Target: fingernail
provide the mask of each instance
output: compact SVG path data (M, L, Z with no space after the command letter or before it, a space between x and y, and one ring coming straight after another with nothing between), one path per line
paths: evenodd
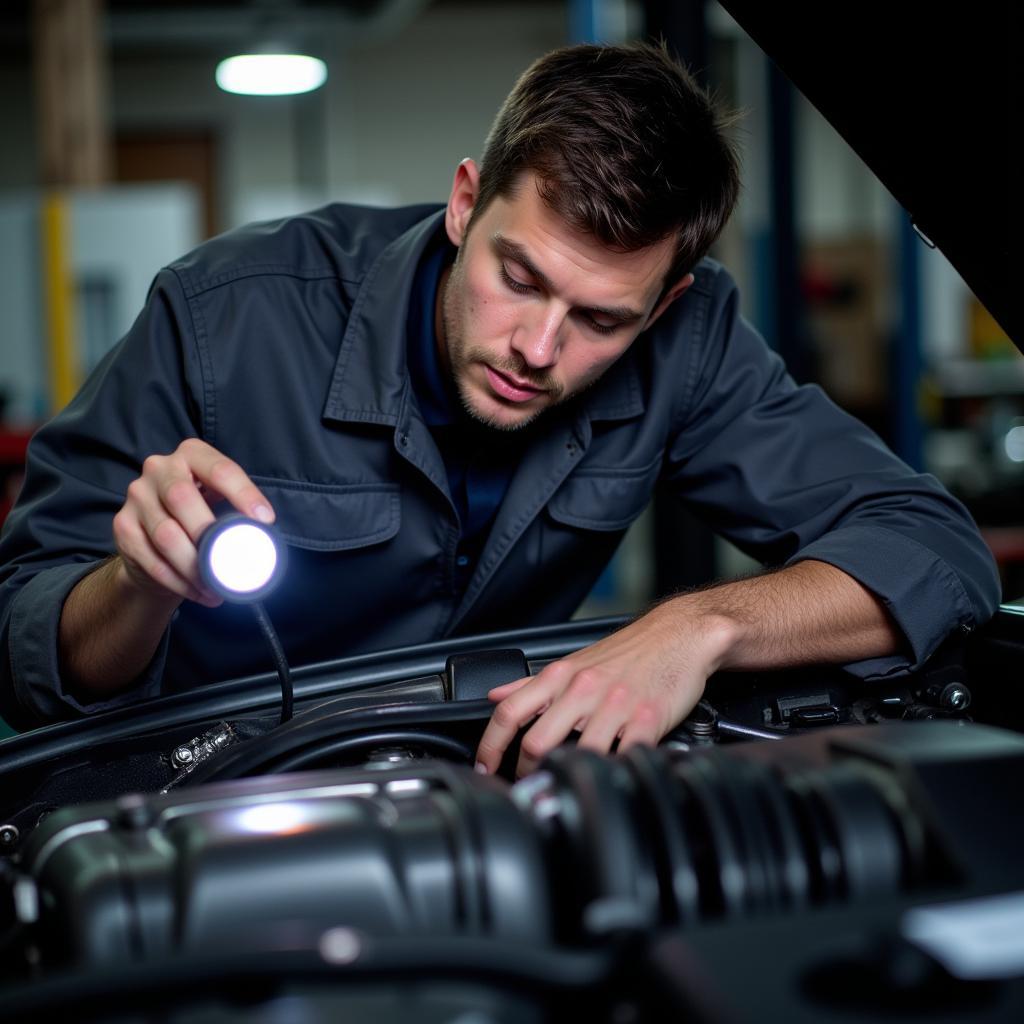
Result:
M271 523L273 520L273 514L268 506L261 504L253 507L252 511L255 518L264 523Z
M489 773L486 765L478 760L474 765L474 772L485 775Z

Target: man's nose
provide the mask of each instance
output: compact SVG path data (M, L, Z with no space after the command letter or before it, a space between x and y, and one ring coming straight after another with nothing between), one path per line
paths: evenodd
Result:
M519 326L512 336L512 347L531 368L538 369L548 368L556 364L560 353L563 316L559 310L549 309Z

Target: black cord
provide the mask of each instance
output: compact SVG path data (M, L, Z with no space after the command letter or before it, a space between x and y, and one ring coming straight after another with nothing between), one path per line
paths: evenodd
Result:
M276 669L281 683L282 701L280 721L282 725L293 717L293 686L290 671L282 645L270 619L262 603L257 601L251 605L261 630L271 649Z

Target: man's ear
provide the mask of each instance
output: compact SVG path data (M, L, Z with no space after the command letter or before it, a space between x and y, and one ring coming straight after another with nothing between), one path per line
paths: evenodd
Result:
M459 164L455 173L445 215L446 232L453 245L460 246L465 238L466 232L479 192L479 171L473 159L465 158Z
M675 299L682 295L693 283L695 279L693 273L688 273L664 292L645 324L643 330L650 328Z

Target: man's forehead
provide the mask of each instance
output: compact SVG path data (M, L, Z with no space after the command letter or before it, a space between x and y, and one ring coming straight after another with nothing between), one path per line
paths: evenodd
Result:
M568 223L548 205L532 182L523 182L510 196L496 196L484 217L488 243L495 252L523 263L547 284L558 284L558 278L566 274L573 276L579 271L600 281L634 303L645 304L661 292L674 255L674 240L669 238L643 249L626 252L612 248L595 237Z
M536 264L526 247L507 238L498 231L491 235L491 245L498 254L516 262L527 271L536 282L549 291L559 291L559 285L552 281L544 270ZM599 301L578 303L594 311L599 311L622 322L636 321L644 317L645 311L629 305L615 305L608 302L603 296Z

